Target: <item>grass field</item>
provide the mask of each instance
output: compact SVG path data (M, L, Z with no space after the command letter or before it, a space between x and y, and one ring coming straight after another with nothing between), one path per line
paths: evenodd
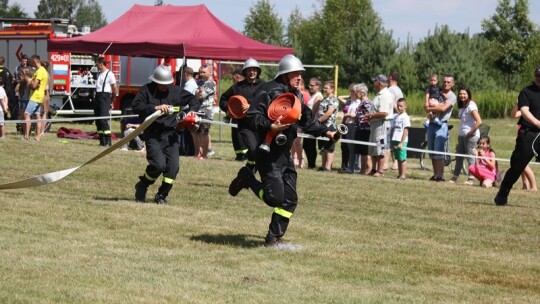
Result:
M133 203L134 185L146 166L145 157L141 153L117 151L54 184L33 188L0 191L0 303L468 303L540 303L540 204L538 194L520 190L520 182L516 183L507 207L496 207L492 200L497 190L456 184L428 182L430 172L421 170L416 159L409 159L409 178L404 181L396 180L394 171L381 178L299 169L299 204L284 239L295 250L276 250L262 247L272 210L247 190L232 198L226 188L242 164L235 162L227 128L220 135L215 127L212 133L216 155L207 161L181 157L181 170L166 206ZM0 184L77 166L102 151L95 141L62 141L50 132L39 142L22 142L8 126L8 139L0 143ZM499 157L509 158L515 136L515 122L511 120L488 121L494 147ZM63 126L92 131L94 125L61 123L51 130ZM339 150L333 168L340 167ZM148 193L157 191L157 184Z

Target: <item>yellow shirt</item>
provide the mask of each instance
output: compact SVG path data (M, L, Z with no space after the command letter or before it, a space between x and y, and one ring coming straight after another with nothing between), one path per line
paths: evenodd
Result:
M29 99L37 103L42 103L45 96L45 91L47 90L48 80L49 76L48 73L44 67L41 67L37 69L32 78L32 80L36 79L39 81L39 85L37 89L32 90Z

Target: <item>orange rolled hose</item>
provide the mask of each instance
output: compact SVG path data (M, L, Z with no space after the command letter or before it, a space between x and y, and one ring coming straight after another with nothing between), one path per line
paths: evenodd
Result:
M240 95L233 95L228 99L227 106L230 116L235 119L241 119L246 117L249 106L249 104L246 98Z
M277 120L281 116L280 122L283 124L287 124L296 122L300 118L301 114L301 103L297 96L292 93L284 93L276 98L270 105L268 109L268 118L273 122Z

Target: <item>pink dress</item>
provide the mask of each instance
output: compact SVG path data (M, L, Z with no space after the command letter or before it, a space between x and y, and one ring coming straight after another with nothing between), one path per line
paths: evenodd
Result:
M496 176L497 172L496 168L491 168L487 166L487 163L485 159L478 159L478 164L473 165L469 166L469 173L475 177L482 182L485 180L489 180L493 182L497 181L496 180ZM493 158L493 153L494 152L488 151L485 156L485 157L489 158Z

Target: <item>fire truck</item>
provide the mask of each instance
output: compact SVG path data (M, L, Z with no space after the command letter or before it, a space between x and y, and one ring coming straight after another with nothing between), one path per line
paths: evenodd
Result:
M0 55L6 58L5 66L13 73L19 64L22 55L25 54L29 57L35 54L39 55L41 59L49 61L51 111L61 115L84 115L93 114L95 90L95 83L98 71L94 61L99 54L80 54L61 52L47 52L47 42L52 39L62 39L91 33L87 26L80 31L69 19L22 19L0 18ZM113 55L106 55L107 65L116 78L119 89L119 95L114 99L112 114L114 115L130 113L132 101L141 86L148 82L148 77L157 65L164 63L163 59L133 57ZM176 71L176 59L171 59L168 63L171 67L172 71Z

